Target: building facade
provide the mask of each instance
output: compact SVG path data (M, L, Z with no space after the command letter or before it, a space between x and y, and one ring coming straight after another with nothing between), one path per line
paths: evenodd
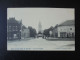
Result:
M53 37L56 37L57 39L58 35L58 26L56 25L53 29Z
M39 20L38 28L38 32L37 37L42 37L43 35L42 26L40 21Z
M19 21L18 21L14 18L9 18L7 21L7 40L8 40L21 39L21 23L23 22Z
M70 20L66 21L62 23L61 24L54 27L53 32L53 37L68 38L74 38L75 36L75 27L74 20Z
M30 30L27 28L22 28L21 37L23 39L31 37L30 36Z
M62 26L58 27L58 37L75 37L75 31L74 33L75 29L74 26Z

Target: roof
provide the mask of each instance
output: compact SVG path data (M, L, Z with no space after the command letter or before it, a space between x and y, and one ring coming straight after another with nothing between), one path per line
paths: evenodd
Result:
M18 21L14 18L9 18L7 21L7 23L16 23L20 24L21 22L22 21Z
M73 20L68 20L64 22L57 26L68 26L75 25L75 21Z

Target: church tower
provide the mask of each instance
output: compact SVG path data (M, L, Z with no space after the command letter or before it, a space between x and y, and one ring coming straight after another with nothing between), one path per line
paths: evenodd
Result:
M40 20L39 22L38 29L38 33L42 33L42 26Z

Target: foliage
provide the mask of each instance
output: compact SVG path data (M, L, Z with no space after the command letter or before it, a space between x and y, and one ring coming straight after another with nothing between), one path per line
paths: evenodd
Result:
M28 28L30 31L30 37L35 37L37 33L36 34L36 29L35 29L30 26Z
M43 35L50 37L48 36L50 36L49 31L52 31L53 29L52 25L50 28L46 29L43 31Z

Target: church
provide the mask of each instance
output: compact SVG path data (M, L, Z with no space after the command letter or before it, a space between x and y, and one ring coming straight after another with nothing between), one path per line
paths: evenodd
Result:
M41 37L42 37L43 32L42 31L42 26L40 21L39 20L38 29L38 35L36 36Z

